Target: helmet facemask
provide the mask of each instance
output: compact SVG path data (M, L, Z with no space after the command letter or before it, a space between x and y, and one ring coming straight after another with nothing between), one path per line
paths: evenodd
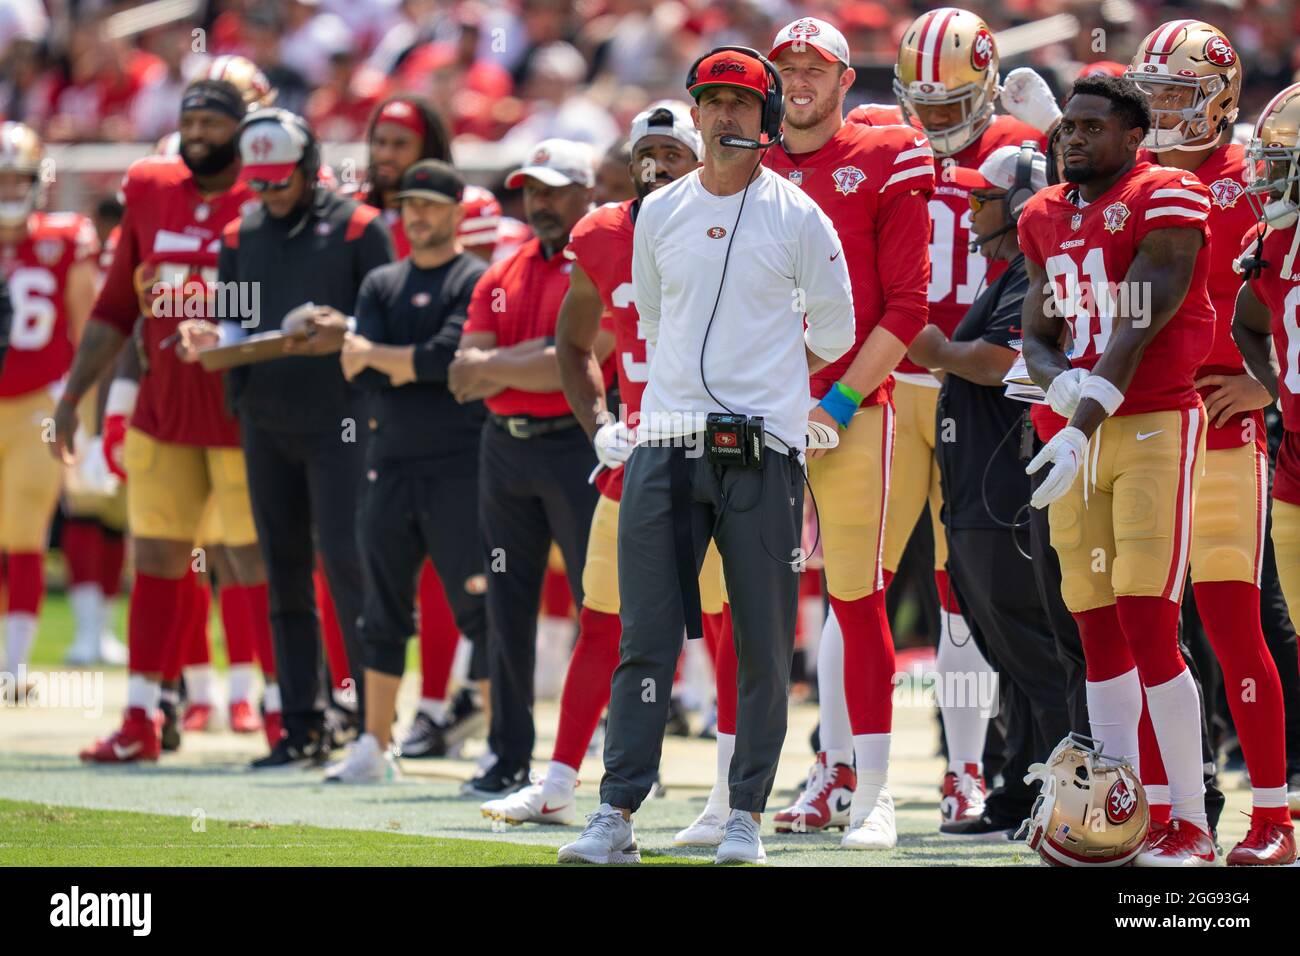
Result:
M1138 73L1130 71L1124 77L1133 81L1148 100L1152 117L1152 126L1141 144L1146 148L1158 152L1174 149L1188 151L1202 150L1213 145L1222 128L1211 128L1207 107L1212 99L1226 88L1223 78L1217 75L1189 77L1161 73L1158 78L1148 73ZM1230 124L1236 116L1236 110L1222 122Z
M941 83L915 81L908 90L896 76L892 87L900 106L904 121L919 126L924 132L934 152L942 156L950 156L959 152L979 137L992 119L994 112L993 98L985 87L972 83L961 86L949 92ZM931 129L923 121L918 107L959 105L963 116L959 122L940 129Z
M1289 228L1300 216L1300 150L1295 146L1265 145L1257 139L1252 139L1246 150L1248 172L1253 173L1253 179L1246 187L1246 198L1262 222L1276 229ZM1257 164L1262 164L1263 173L1253 172Z

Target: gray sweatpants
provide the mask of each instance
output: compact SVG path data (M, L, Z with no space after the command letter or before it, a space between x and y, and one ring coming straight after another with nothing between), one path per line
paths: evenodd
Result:
M788 684L793 651L799 579L791 565L801 541L803 489L802 468L790 459L767 448L763 470L714 467L703 455L687 461L691 493L690 514L697 576L710 538L715 538L722 559L732 613L738 668L737 742L729 774L731 808L762 812L770 793L787 728ZM657 774L676 663L682 647L685 623L676 567L671 498L670 455L683 455L682 449L642 445L627 463L619 520L618 557L622 631L620 663L613 675L606 733L601 799L610 805L635 811L648 794Z

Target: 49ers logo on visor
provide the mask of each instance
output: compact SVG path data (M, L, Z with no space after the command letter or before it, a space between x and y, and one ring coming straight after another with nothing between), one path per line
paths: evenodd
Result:
M993 54L993 38L987 29L981 28L973 39L971 53L971 63L973 68L980 71L985 70L990 64Z
M548 150L544 148L536 150L532 160L532 165L541 165L547 163L550 159L550 154Z
M1245 191L1240 183L1232 179L1226 178L1214 182L1210 185L1209 189L1214 203L1224 209L1233 207Z
M865 174L855 166L848 166L835 170L832 175L836 190L845 196L854 193L865 179Z
M720 76L726 73L733 72L743 75L747 72L745 65L735 60L716 61L712 66L710 70L710 75L715 77Z
M273 146L269 137L265 136L261 136L252 141L250 148L255 159L260 160L264 159L270 152Z
M724 227L718 226L708 228L706 234L709 238L716 239L720 239L726 236L727 231Z
M1103 221L1104 227L1108 232L1116 233L1122 230L1130 217L1130 211L1124 203L1118 201L1103 209Z
M1137 807L1137 798L1134 792L1122 778L1114 782L1107 793L1106 804L1106 814L1108 821L1114 824L1120 824L1129 820Z
M1222 67L1228 67L1233 65L1237 58L1235 52L1223 37L1214 36L1207 41L1204 51L1205 57L1211 62Z

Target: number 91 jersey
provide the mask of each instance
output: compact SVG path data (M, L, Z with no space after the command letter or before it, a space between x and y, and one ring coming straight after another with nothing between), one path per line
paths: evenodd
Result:
M1073 346L1069 358L1074 367L1092 369L1109 343L1117 319L1139 318L1151 308L1152 290L1124 281L1141 244L1152 231L1170 228L1195 228L1204 238L1195 263L1189 288L1177 312L1149 343L1117 414L1124 415L1197 407L1199 400L1193 382L1212 345L1215 315L1207 290L1209 255L1209 191L1194 175L1175 169L1140 162L1096 200L1081 207L1076 203L1077 187L1067 182L1038 192L1025 206L1018 224L1019 241L1026 257L1043 268L1052 287L1052 303L1068 324Z
M28 217L26 238L19 244L0 246L0 268L6 282L13 312L8 353L0 379L0 399L27 394L59 380L68 371L74 351L69 332L65 301L66 277L71 266L98 255L98 238L89 218L73 213L38 213Z

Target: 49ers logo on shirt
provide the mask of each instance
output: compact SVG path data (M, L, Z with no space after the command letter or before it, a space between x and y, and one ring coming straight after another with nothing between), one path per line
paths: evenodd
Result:
M34 251L38 260L42 265L49 266L54 265L63 256L63 242L59 239L39 239L34 244Z
M726 237L727 231L724 227L716 226L708 229L706 233L707 236L712 239L720 239Z
M1204 54L1209 61L1221 67L1228 67L1233 65L1237 58L1235 52L1223 37L1215 36L1209 39L1205 45Z
M867 176L856 166L846 166L834 171L832 175L836 190L845 196L855 192Z
M1122 778L1111 785L1107 794L1106 803L1106 813L1108 821L1115 824L1123 823L1131 818L1137 806L1137 796Z
M1117 201L1104 209L1102 214L1104 227L1110 233L1120 232L1125 226L1130 216L1130 210L1123 202Z
M974 37L971 50L971 63L973 68L979 71L983 71L990 65L994 48L992 36L987 29L981 28Z
M1233 207L1244 193L1244 187L1234 179L1225 178L1214 182L1209 187L1212 199L1215 204L1225 209Z

